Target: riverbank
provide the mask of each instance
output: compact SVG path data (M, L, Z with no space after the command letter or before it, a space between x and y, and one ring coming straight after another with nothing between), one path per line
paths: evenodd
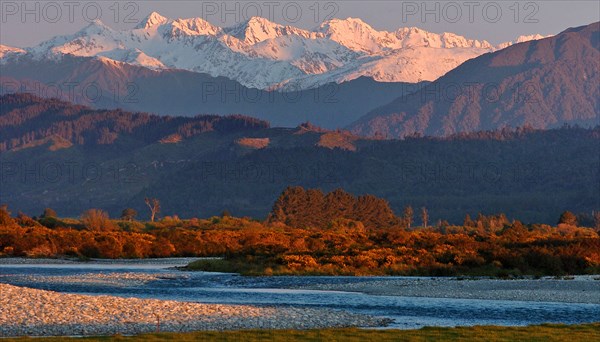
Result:
M184 332L204 330L280 329L309 329L343 327L377 327L386 325L390 320L334 310L285 307L259 307L244 305L227 305L116 297L112 296L95 296L68 294L0 284L0 337L31 336L75 336L112 335L116 334L131 335L159 331L174 332Z
M582 325L545 325L522 327L508 327L486 326L450 328L425 328L417 330L385 330L343 329L307 330L302 331L294 330L263 330L241 331L177 333L148 334L133 336L95 337L79 338L57 337L44 339L45 342L82 341L91 342L122 341L133 342L144 342L177 341L183 342L202 341L234 342L245 341L297 342L315 341L338 341L342 342L385 341L500 341L522 341L561 342L566 340L581 341L595 341L600 340L600 324L586 324ZM30 339L22 338L9 339L5 342L15 342L30 341Z
M91 264L120 265L133 265L138 266L146 264L163 266L165 267L186 265L191 262L198 260L200 258L191 258L187 257L175 258L151 258L129 259L107 259L89 258L85 259L64 257L60 258L37 258L15 257L0 257L0 265L72 265Z
M473 267L445 265L417 267L402 267L398 268L385 266L373 263L373 267L357 267L351 266L351 260L346 256L333 257L337 261L333 263L321 264L317 263L314 257L309 255L299 256L251 256L247 255L224 258L204 258L192 261L186 266L177 268L184 271L194 271L236 273L246 276L399 276L422 277L489 277L501 279L508 279L552 277L568 277L572 274L582 274L599 276L600 268L587 268L579 272L572 273L558 272L548 270L534 269L521 270L517 268L508 269L491 265L485 265ZM337 263L342 260L346 260L348 264L344 262Z

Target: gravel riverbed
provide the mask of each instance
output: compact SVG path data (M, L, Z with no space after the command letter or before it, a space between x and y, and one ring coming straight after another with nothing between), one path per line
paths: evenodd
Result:
M187 279L187 274L171 272L171 273L164 272L160 273L146 273L125 272L121 273L89 273L64 276L11 275L13 279L17 279L21 284L12 284L15 285L21 285L22 283L47 284L77 284L81 286L106 286L123 287L142 286L150 282L164 280ZM3 277L0 274L0 279Z
M462 280L451 277L446 278L442 277L434 278L418 277L364 279L364 281L344 284L316 283L309 285L298 286L297 288L317 290L336 291L348 291L365 293L370 295L467 299L496 300L539 302L550 302L596 304L600 304L600 276L580 275L567 279L558 279L551 277L546 277L539 279L521 279L507 280L476 278Z
M68 294L0 284L0 337L23 336L91 335L136 334L156 331L160 319L160 331L178 332L204 330L275 329L304 329L334 327L374 327L383 326L389 323L388 319L380 318L334 310L286 307L259 307L243 305L226 305L146 299Z

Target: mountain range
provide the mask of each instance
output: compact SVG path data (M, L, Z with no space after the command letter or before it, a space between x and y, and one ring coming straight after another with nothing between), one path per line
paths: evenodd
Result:
M497 46L448 33L434 34L415 28L403 28L393 32L378 31L358 19L331 19L311 31L273 23L263 18L255 18L231 27L219 28L199 18L172 20L153 12L133 30L116 31L96 21L74 35L53 38L29 49L0 47L0 93L29 92L45 98L54 97L99 109L120 109L176 116L244 114L266 121L277 127L295 127L306 121L328 129L344 128L356 135L383 138L401 138L412 135L446 136L458 133L526 126L542 129L574 124L588 127L599 124L600 99L600 54L599 23L568 29L552 37L528 36ZM387 61L400 59L406 62L387 65Z
M208 74L214 77L226 77L246 87L267 90L295 91L315 88L330 83L341 83L365 76L380 82L396 82L415 83L434 80L471 58L509 46L516 42L543 38L539 35L521 36L513 41L494 46L484 40L473 40L451 33L436 34L414 27L404 27L393 32L379 31L357 18L333 19L324 22L312 31L281 25L260 17L253 17L232 27L220 28L200 18L171 19L154 12L132 29L120 31L111 28L96 20L75 34L56 37L30 48L22 49L0 46L0 59L5 60L25 55L38 59L59 59L66 55L104 59L160 70L178 69Z
M398 138L416 133L434 136L445 136L462 132L469 132L507 127L531 126L535 128L548 128L561 126L566 123L587 126L600 125L600 22L589 25L568 29L553 37L517 44L495 52L483 55L468 61L417 91L399 98L370 112L348 127L355 133L362 135L376 135L391 138Z

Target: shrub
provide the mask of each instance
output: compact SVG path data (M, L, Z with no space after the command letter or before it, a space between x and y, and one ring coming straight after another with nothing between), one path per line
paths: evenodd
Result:
M90 209L82 214L81 218L82 222L87 229L91 231L111 231L116 230L116 228L112 221L111 222L107 213L99 209Z

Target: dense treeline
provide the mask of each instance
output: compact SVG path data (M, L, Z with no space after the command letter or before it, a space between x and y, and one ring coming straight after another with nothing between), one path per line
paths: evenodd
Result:
M152 194L164 200L166 210L191 215L209 216L219 213L222 208L227 208L236 214L263 218L270 208L272 198L290 184L330 191L341 188L355 194L370 193L388 201L392 209L398 212L410 204L416 209L424 206L430 209L432 223L444 218L455 224L461 223L465 214L504 212L509 218L518 218L526 222L555 223L556 213L567 209L580 213L598 210L600 201L598 184L600 129L563 128L549 131L529 131L524 129L512 134L505 133L503 139L492 132L445 139L431 138L410 138L403 141L356 141L357 152L319 148L312 146L272 147L240 155L236 150L220 153L218 162L209 158L214 168L200 178L198 170L206 170L206 160L191 162L189 166L162 178L154 184Z
M268 275L275 274L390 275L436 275L473 274L494 275L547 274L556 275L600 272L600 214L595 214L595 228L578 227L577 217L569 212L562 213L556 226L540 224L525 225L518 221L509 221L505 215L466 217L463 225L451 225L443 220L427 227L427 215L421 215L421 225L412 210L405 210L401 217L395 217L385 202L371 196L356 198L340 190L324 195L320 191L289 188L278 198L268 221L232 217L228 213L207 219L180 219L174 216L167 216L155 222L135 221L137 211L124 209L120 219L110 219L103 210L90 209L76 219L61 219L49 208L42 215L33 218L21 213L13 218L6 207L0 208L0 256L107 258L132 258L185 256L226 257L221 260L201 261L191 266L198 269ZM374 221L369 210L390 215L388 220Z
M0 97L0 152L17 148L45 138L59 137L77 145L104 145L113 144L122 134L139 140L145 143L155 143L175 135L180 139L187 138L209 131L228 132L269 127L268 123L257 119L240 115L234 115L225 117L213 115L196 116L192 118L159 116L146 113L133 113L120 110L96 110L55 99L42 99L30 94L8 94Z

